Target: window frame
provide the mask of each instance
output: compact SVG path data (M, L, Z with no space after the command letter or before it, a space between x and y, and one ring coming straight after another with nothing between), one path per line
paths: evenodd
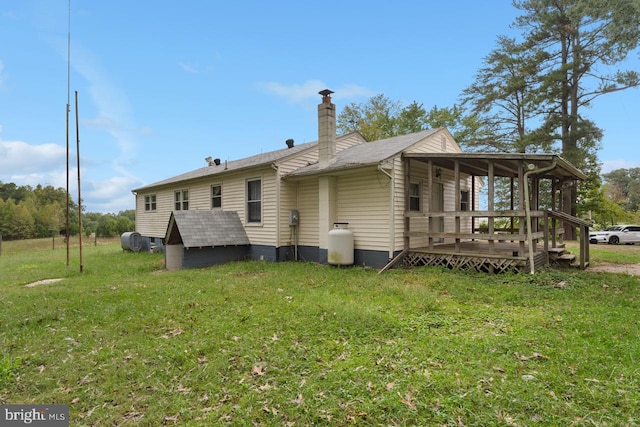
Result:
M189 210L189 190L187 189L174 190L174 210L178 211L183 210Z
M411 181L409 184L409 211L416 212L422 212L423 208L422 203L422 183L418 181ZM412 194L412 190L417 186L417 194ZM412 202L417 200L417 207Z
M262 177L257 177L255 178L248 178L246 181L245 188L246 192L245 203L246 210L245 221L246 225L262 225L263 212L262 205L263 196L262 185ZM259 186L258 188L259 192L257 199L252 199L251 186L257 182ZM258 217L254 217L255 211L255 206L258 205Z
M215 183L210 186L211 208L212 209L222 209L222 183ZM214 188L219 188L219 194L214 194ZM217 207L213 200L219 200L218 204L219 204Z
M470 194L469 190L461 190L460 193L460 211L469 211L470 209Z
M148 194L144 196L144 204L145 212L152 212L157 210L157 195L155 194Z

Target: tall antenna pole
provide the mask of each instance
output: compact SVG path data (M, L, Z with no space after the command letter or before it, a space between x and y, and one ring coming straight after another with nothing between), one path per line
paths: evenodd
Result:
M83 272L82 241L82 209L80 167L80 141L79 132L78 109L78 93L79 92L75 91L76 117L76 140L77 162L77 170L78 192L78 212L79 232L78 230L79 238L79 256L80 266L79 270L81 274Z
M70 16L71 12L71 0L68 0L68 36L67 43L68 53L67 58L68 62L67 71L67 93L66 116L66 191L67 195L66 214L66 228L65 232L66 242L66 266L69 267L70 261L70 203L69 180L69 123L70 101L70 30L71 20Z

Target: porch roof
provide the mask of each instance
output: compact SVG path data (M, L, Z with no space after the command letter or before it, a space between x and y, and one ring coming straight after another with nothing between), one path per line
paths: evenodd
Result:
M558 155L554 154L504 153L478 153L405 153L402 157L426 162L432 161L434 166L446 169L454 169L455 160L459 162L460 172L477 176L488 176L489 163L494 165L494 176L511 177L517 177L519 165L523 165L525 172L530 164L534 165L534 170L544 168L555 164L554 168L538 175L542 178L557 178L563 180L572 180L576 179L583 180L587 178L585 174L572 164Z

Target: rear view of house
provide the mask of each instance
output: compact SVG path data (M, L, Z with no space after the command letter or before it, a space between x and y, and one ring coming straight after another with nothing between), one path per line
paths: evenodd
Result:
M493 272L531 270L549 264L549 253L561 255L564 224L581 226L581 235L588 235L588 224L576 218L562 216L557 208L558 194L586 176L556 154L525 154L464 153L448 131L442 128L368 142L358 133L336 136L336 110L329 90L323 90L318 110L318 141L296 145L293 140L286 140L286 148L232 161L208 160L205 167L133 190L136 197L136 231L156 245L166 246L167 264L177 268L202 266L239 259L278 261L299 260L336 264L330 234L337 224L349 239L347 258L357 265L386 269L398 263L406 265L439 265L455 268L470 268ZM494 181L499 178L512 180L511 210L497 212L494 208ZM539 210L539 188L551 188L552 205L549 212ZM230 233L221 233L220 216L184 212L224 212ZM487 210L478 210L480 188L487 183ZM580 266L588 265L588 245L582 247ZM493 224L506 219L512 224L509 230L500 230ZM550 180L551 186L539 186L540 180Z
M342 223L353 235L354 263L378 268L383 266L403 249L403 238L405 203L405 175L402 153L447 152L458 154L461 150L446 129L430 130L368 143L359 133L336 136L336 107L331 101L331 91L321 91L322 101L318 107L318 141L297 145L288 139L286 148L233 161L209 161L205 167L133 190L136 197L136 231L158 245L169 244L169 224L173 213L188 211L221 211L236 212L249 240L245 258L275 261L292 260L305 260L328 263L329 233L336 223ZM444 195L454 190L450 171L440 170L433 189L426 187L426 168L418 167L411 171L410 194L411 210L420 211L427 197L444 207L456 198ZM467 176L461 186L466 201L470 204L471 178ZM226 246L212 237L205 245L212 247Z

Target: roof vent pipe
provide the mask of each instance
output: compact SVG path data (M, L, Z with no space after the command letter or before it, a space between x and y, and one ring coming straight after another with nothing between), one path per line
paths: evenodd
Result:
M294 147L294 139L287 139L286 142L287 147L290 148Z

